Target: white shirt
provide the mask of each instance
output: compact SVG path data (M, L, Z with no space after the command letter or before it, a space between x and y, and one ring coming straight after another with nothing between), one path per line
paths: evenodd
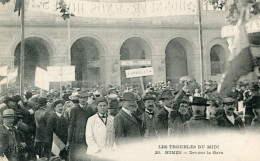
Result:
M151 119L153 116L154 115L149 115L147 116ZM150 111L146 109L145 108L145 112L149 112L150 114Z
M122 110L132 117L131 111L127 109L124 107L122 107Z
M7 126L3 124L4 128L5 126L7 130L11 129Z
M78 105L82 108L85 107L81 104Z
M63 115L57 112L56 113L59 118L62 116Z
M106 120L107 114L104 115L100 113L98 113L99 117L105 122ZM105 116L105 118L101 117L104 116Z
M234 126L235 120L234 115L230 116L226 115L227 117L232 123Z
M173 110L173 109L168 107L164 105L164 107L170 114Z

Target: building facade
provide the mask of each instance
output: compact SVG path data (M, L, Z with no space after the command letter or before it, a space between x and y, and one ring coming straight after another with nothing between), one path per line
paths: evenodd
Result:
M193 76L196 80L200 80L200 49L198 23L198 15L184 15L138 18L121 18L117 19L109 18L73 17L70 18L70 42L68 42L68 21L63 19L60 15L49 13L30 11L28 9L29 2L26 1L25 10L25 86L30 86L34 84L35 70L36 66L46 70L47 66L65 66L74 65L76 69L75 71L76 81L71 83L75 87L91 87L98 84L107 85L113 84L120 85L127 83L136 84L140 83L138 78L127 79L125 75L125 70L130 69L146 67L153 67L154 75L145 77L144 78L145 85L149 82L156 83L159 81L171 81L174 83L178 83L179 78L186 75ZM225 40L221 38L221 27L227 25L225 21L225 11L206 10L203 4L202 17L202 27L204 67L205 80L220 80L221 74L224 70L227 57L229 53L227 44ZM9 71L19 65L20 45L21 38L20 25L21 19L13 12L14 6L14 2L12 1L5 5L0 4L0 66L8 65ZM124 0L110 0L110 2L124 3ZM139 0L136 2L142 2L146 0Z

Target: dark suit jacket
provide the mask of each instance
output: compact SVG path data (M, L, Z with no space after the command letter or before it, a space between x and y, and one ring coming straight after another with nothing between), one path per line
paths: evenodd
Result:
M8 130L5 126L1 125L0 126L0 156L3 156L4 153L5 155L8 159L8 160L12 160L10 148L14 146L9 143L13 142L9 140L12 139L12 138L9 131ZM14 128L12 128L12 129L15 134L16 146L20 147L20 143L23 142L24 142L24 140L23 136L21 132Z
M56 113L52 112L47 124L47 133L49 141L50 142L52 142L53 138L53 133L55 133L61 140L65 145L67 141L68 132L67 134L68 128L68 121L64 116L58 117L58 115Z
M137 141L142 138L141 137L142 132L141 131L141 120L139 119L134 115L132 117L122 110L121 109L117 115L116 115L114 119L115 133L115 141L117 145L121 145L127 142L132 141Z
M227 117L224 111L223 115L222 115L218 117L217 118L218 125L219 127L228 129L233 130L231 129L236 130L240 130L244 129L244 125L242 119L239 117L241 116L239 116L234 113L235 122L233 125L231 122Z
M160 137L167 137L168 133L168 116L169 112L163 107L156 113L155 118L155 122L156 130L157 130ZM176 118L174 117L176 117L178 112L177 112L180 102L185 94L181 89L177 94L174 99L175 105L176 106L178 107L175 109L176 115L171 116L172 121L170 122L173 123ZM170 113L173 114L175 113Z
M49 113L46 109L42 108L41 108L36 111L34 116L35 116L36 127L36 131L35 140L37 142L48 142L47 133L47 129L46 131L47 124L49 117Z
M85 135L86 125L88 118L95 114L94 113L93 109L87 106L87 105L83 108L78 105L80 104L77 104L75 108L71 109L69 122L68 133L68 141L70 141L77 144L86 144Z
M169 112L163 107L156 113L155 118L155 127L160 137L164 137L167 136L168 132L168 116Z
M202 135L215 132L217 130L214 124L213 124L203 116L194 116L190 118L190 120L181 125L180 129L182 133L182 134L187 135Z

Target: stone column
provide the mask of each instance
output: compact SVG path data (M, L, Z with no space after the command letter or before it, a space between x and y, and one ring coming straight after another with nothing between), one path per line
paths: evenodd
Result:
M166 57L165 53L161 52L158 52L152 55L151 56L153 71L154 71L153 80L152 84L156 84L158 81L162 81L166 82L166 68L165 55Z
M101 81L103 85L107 86L112 84L115 85L119 85L121 84L120 75L120 56L118 55L112 54L114 55L108 55L102 56L100 57L101 67Z

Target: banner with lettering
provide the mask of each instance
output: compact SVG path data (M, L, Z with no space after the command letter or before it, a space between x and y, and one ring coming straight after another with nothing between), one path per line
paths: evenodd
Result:
M159 17L168 16L185 15L195 15L197 11L197 1L193 0L159 0L144 2L127 3L101 2L86 1L76 0L65 0L69 6L70 12L75 14L75 16L80 17L103 18L136 18ZM28 8L28 11L44 12L48 13L61 14L57 9L57 5L58 1L52 0L30 0Z

